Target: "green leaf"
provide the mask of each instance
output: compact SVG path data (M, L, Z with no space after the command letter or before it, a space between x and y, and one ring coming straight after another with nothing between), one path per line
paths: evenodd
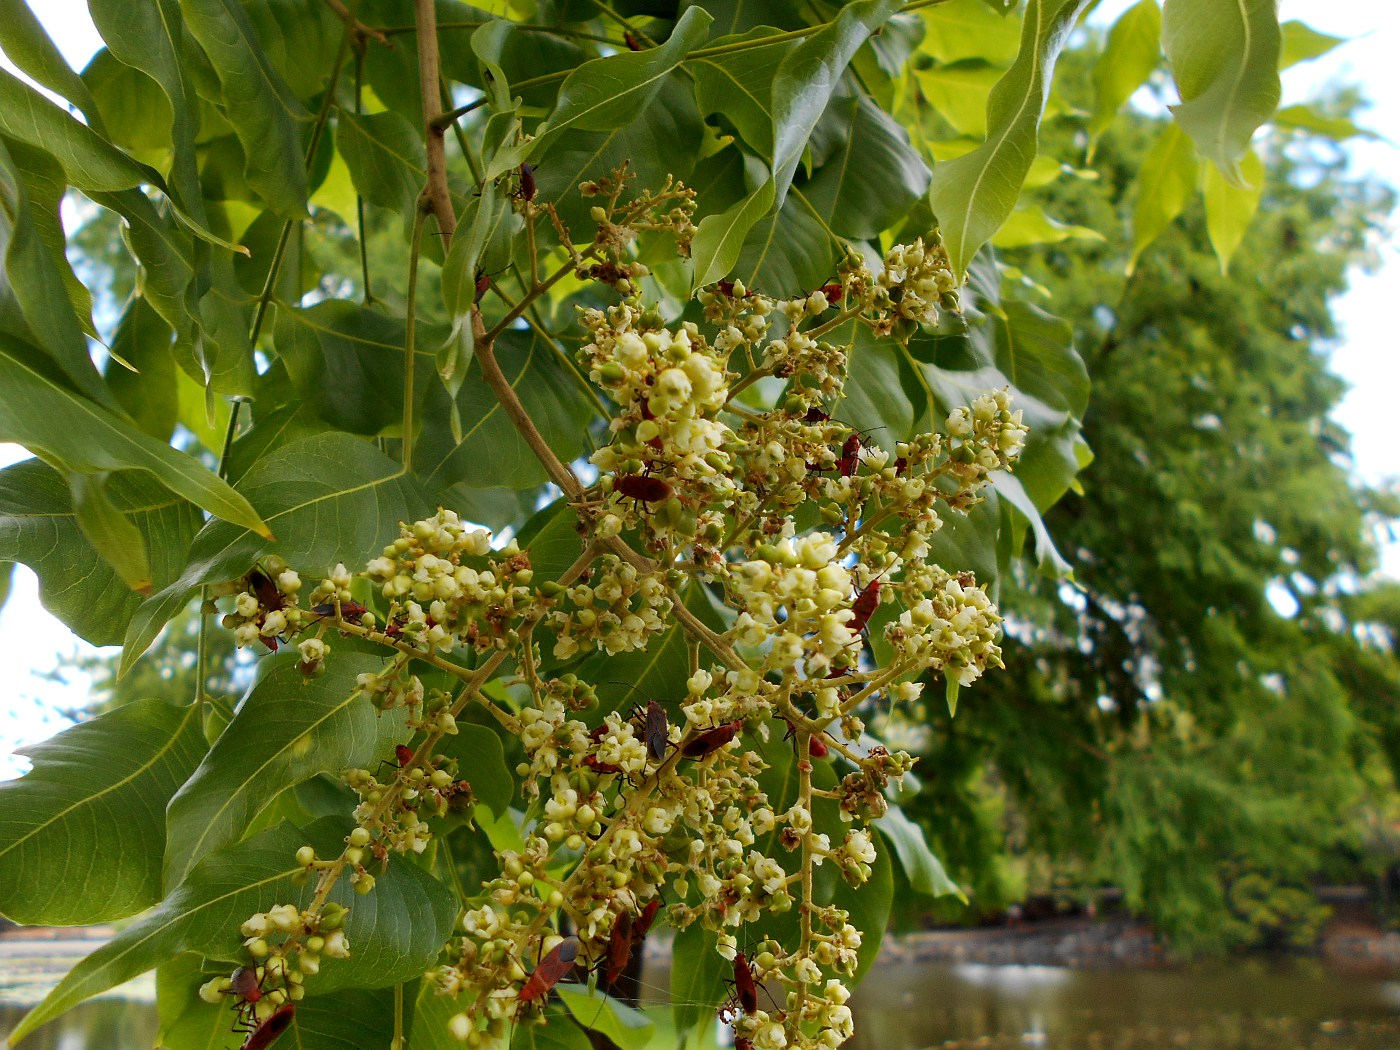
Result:
M1126 272L1131 274L1144 250L1159 237L1183 210L1196 188L1198 166L1194 147L1175 122L1164 128L1144 161L1138 184L1138 194L1133 213L1133 248Z
M749 232L769 211L775 199L773 182L764 182L759 188L720 214L707 216L699 222L692 244L692 257L694 261L694 283L696 288L715 283L733 271L743 250Z
M243 5L229 0L179 0L187 29L209 58L221 85L221 107L243 148L247 183L269 207L287 219L306 217L308 185L300 125L310 117L263 51Z
M15 441L42 454L68 471L91 472L127 469L147 470L169 489L224 520L270 536L270 530L246 499L193 458L145 435L126 422L82 398L34 366L38 352L16 340L0 334L0 439Z
M860 0L843 6L836 18L788 52L779 65L773 79L773 153L772 176L775 203L781 206L811 135L834 93L847 66L858 49L898 10L899 4L893 0Z
M368 443L334 431L284 445L251 466L237 486L277 527L280 539L272 547L250 531L226 522L210 521L193 540L187 565L178 579L154 595L136 611L127 630L120 672L124 675L201 584L238 578L265 552L278 553L291 564L316 573L326 573L338 562L356 566L380 552L397 534L399 522L413 520L427 502L415 480L403 474L401 467Z
M441 753L459 760L459 776L471 784L473 794L478 803L486 806L499 818L507 813L515 792L515 779L512 771L507 765L499 733L492 728L463 721L458 723L458 734L445 739L440 746Z
M848 114L849 126L840 148L824 162L801 191L832 232L851 239L871 239L894 225L927 190L931 175L928 167L911 146L907 132L869 97L861 96L833 101L832 109L842 108Z
M169 442L178 417L178 388L175 363L171 351L171 330L145 297L134 297L127 306L112 341L112 353L137 371L131 370L113 361L109 363L105 380L117 401L141 431L159 441Z
M1358 137L1375 140L1380 137L1374 132L1360 127L1347 118L1328 115L1307 104L1298 104L1281 108L1275 113L1271 121L1275 126L1313 133L1339 142Z
M411 222L418 195L426 178L426 153L422 135L403 117L391 111L367 115L358 115L342 110L338 116L335 138L337 148L344 159L356 190L368 202L403 215L406 222Z
M1251 151L1244 158L1239 170L1247 182L1243 188L1226 180L1215 165L1205 170L1203 191L1209 239L1220 262L1222 274L1228 273L1229 264L1259 206L1266 174L1262 160Z
M824 210L807 198L803 187L794 189L781 208L762 219L749 231L734 270L748 285L774 297L796 297L822 285L833 278L839 257L839 242L827 223Z
M415 464L434 498L443 498L448 489L469 490L492 487L527 488L542 484L548 479L538 460L516 430L481 376L479 361L473 360L454 405L466 429L455 438L447 422L453 406L440 383L429 392L424 411L424 430L415 449ZM568 351L534 330L507 329L494 345L500 367L551 448L567 463L584 453L587 443L587 428L595 417L592 402L580 396L578 381L561 356Z
M928 29L919 49L945 64L968 59L978 59L1002 66L1008 65L1017 57L1020 35L1016 20L982 6L961 0L961 2L941 4L923 9L920 13Z
M773 87L776 70L784 57L795 46L792 40L690 60L687 65L695 80L695 98L702 115L718 114L733 127L756 155L771 163L774 146ZM758 40L777 34L777 30L769 26L763 26L741 35L721 37L715 41L715 46Z
M68 478L74 517L84 537L129 588L143 595L149 594L153 584L149 561L141 532L113 503L106 488L110 475L104 472L90 474L72 473Z
M195 153L195 136L198 126L198 103L188 82L192 69L181 60L193 50L185 32L177 0L159 0L133 5L123 0L89 0L90 13L112 55L127 66L141 71L157 84L169 103L168 134L174 150L170 176L176 198L187 212L202 221L204 213ZM133 117L140 121L148 120L152 109L133 99L134 114L126 109L106 112L112 127L125 135Z
M1282 24L1279 63L1280 70L1320 57L1341 44L1348 42L1346 38L1334 36L1317 31L1299 20L1291 20Z
M1161 11L1157 0L1141 0L1121 15L1113 25L1103 51L1095 65L1092 76L1095 92L1094 110L1087 129L1090 140L1090 160L1099 138L1112 122L1121 108L1157 67L1161 52Z
M264 662L264 674L198 768L170 802L165 864L167 884L176 885L207 855L239 840L257 815L274 799L270 786L286 787L301 783L320 773L338 773L345 768L373 768L379 758L408 737L403 710L381 714L357 688L358 674L378 672L385 662L376 656L351 652L331 653L324 674L306 681L301 674L295 651Z
M1255 130L1275 111L1280 95L1279 63L1281 40L1275 0L1166 0L1163 14L1162 43L1182 100L1173 109L1177 122L1205 156L1214 162L1232 185L1244 186L1244 178L1239 166Z
M988 137L983 145L962 157L941 164L934 170L929 201L939 221L955 274L962 274L979 248L995 234L1014 209L1022 185L1038 150L1038 126L1047 100L1055 61L1086 0L1030 0L1024 21L1018 57L992 91L987 104Z
M334 298L307 308L279 307L273 330L274 343L300 396L336 429L372 437L399 426L403 416L405 325L402 318L387 315L383 309ZM432 376L432 353L424 347L446 336L440 326L419 325L415 383L421 402Z
M165 834L164 806L200 761L204 748L198 707L178 709L157 698L134 702L66 730L51 739L21 751L33 760L33 769L21 779L0 785L0 913L23 924L82 925L122 919L158 902L163 894L157 844Z
M0 545L7 557L28 564L38 577L42 604L79 636L96 645L117 644L141 600L99 555L80 530L65 481L57 471L36 459L24 461L0 471ZM116 507L134 523L151 558L151 574L157 587L172 581L183 567L185 551L203 521L195 506L172 496L146 473L122 472L111 476L107 491Z
M4 270L0 277L0 325L22 339L32 339L40 344L78 390L97 403L116 410L117 403L101 379L88 352L84 327L76 314L63 279L68 262L42 240L26 187L26 166L43 167L48 155L17 143L13 152L0 143L0 244L4 250ZM11 316L6 301L12 295L23 316L23 322Z
M69 65L25 0L0 0L0 46L16 67L36 82L70 101L83 112L89 125L100 135L106 134L98 108L85 83Z
M728 994L725 982L728 971L728 963L718 954L716 934L696 923L677 931L673 940L670 991L672 1010L678 1041L684 1040L691 1029L711 1015Z
M251 915L288 902L305 908L314 894L314 882L297 886L292 879L301 871L293 859L299 846L310 843L321 856L338 854L349 827L341 822L322 819L302 830L285 822L206 858L160 905L76 965L59 984L10 1034L12 1044L83 1000L114 987L183 952L196 952L207 958L233 963L246 959L238 926ZM453 893L413 863L395 859L377 880L373 894L357 896L346 878L336 882L329 899L349 908L345 929L352 956L325 968L316 981L318 993L327 993L348 988L381 988L413 979L431 966L450 932L457 906Z
M945 697L949 711L950 717L955 717L960 686L958 679L951 677L945 677Z
M527 155L547 155L550 145L564 131L570 129L604 131L629 124L638 112L648 106L666 76L684 60L686 52L696 47L707 35L712 19L701 7L690 7L683 13L671 35L661 46L638 52L626 51L587 62L575 69L562 84L554 110L538 130Z
M525 523L517 537L519 545L529 556L537 587L543 582L556 580L576 561L583 551L583 540L578 530L579 519L569 502L562 497L540 510Z
M1104 241L1104 235L1098 231L1084 226L1063 223L1052 218L1039 208L1017 208L991 240L993 244L1002 248L1024 247L1029 245L1060 243L1067 240Z
M967 899L964 893L948 876L942 864L929 848L921 828L910 820L898 806L891 805L886 814L874 824L890 843L913 889L934 897L954 895L966 905Z
M7 71L0 69L0 133L52 153L63 167L69 182L82 190L118 190L132 188L144 182L160 183L157 175L109 143L92 129L74 118L34 89Z
M566 1009L550 1004L545 1008L543 1021L538 1023L517 1024L511 1043L511 1050L589 1050L593 1045L581 1027L572 1020Z
M655 1030L655 1023L639 1010L600 992L592 994L585 986L561 983L555 986L555 991L567 1010L582 1027L600 1033L622 1050L646 1050Z
M986 96L1004 73L1004 67L979 59L966 59L915 71L919 86L926 100L936 113L960 134L980 140L987 135Z

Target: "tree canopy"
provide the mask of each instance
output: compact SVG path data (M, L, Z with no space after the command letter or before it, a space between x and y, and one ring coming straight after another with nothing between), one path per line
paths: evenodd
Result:
M1387 655L1339 628L1384 619L1329 587L1367 565L1355 498L1319 518L1296 492L1351 496L1309 431L1335 393L1306 349L1368 214L1333 216L1340 244L1306 254L1240 316L1198 233L1237 275L1257 244L1243 239L1266 189L1259 126L1348 134L1312 108L1278 111L1279 69L1336 43L1258 3L1221 14L1209 0L1141 0L1064 80L1054 70L1088 0L861 0L848 4L543 2L482 8L434 0L90 0L106 47L77 75L21 4L0 22L0 47L72 111L0 71L0 434L38 457L0 472L2 555L35 568L46 605L88 641L120 644L127 683L152 645L193 646L192 696L139 696L33 750L34 771L0 790L0 912L25 923L132 921L21 1022L16 1039L85 998L157 967L164 1039L172 1045L264 1047L294 1027L301 1045L584 1042L583 1026L630 1050L652 1039L656 1019L608 994L653 923L675 928L671 1024L682 1038L729 995L736 1045L836 1047L852 1033L846 998L877 952L899 886L931 898L965 896L936 856L974 858L957 819L994 767L1025 808L1088 805L1056 833L1179 929L1181 899L1215 907L1223 872L1191 855L1195 831L1230 842L1241 873L1281 838L1279 770L1262 770L1240 818L1218 816L1236 770L1210 766L1222 735L1271 757L1293 733L1305 744L1288 769L1321 767L1360 745L1343 676L1394 681ZM1294 192L1284 165L1259 243L1294 241L1331 191ZM1120 118L1130 96L1171 72L1173 119ZM918 788L895 732L889 710L933 733ZM1294 588L1299 616L1267 616L1262 594L1277 579ZM1333 777L1309 820L1378 779ZM1267 874L1305 872L1324 843L1321 829ZM1126 505L1154 540L1119 542ZM251 685L221 675L230 638ZM1146 798L1179 803L1171 820L1143 817ZM1100 416L1086 414L1100 372L1111 393ZM58 217L65 198L87 218L70 236ZM757 997L764 979L786 989L782 1004Z

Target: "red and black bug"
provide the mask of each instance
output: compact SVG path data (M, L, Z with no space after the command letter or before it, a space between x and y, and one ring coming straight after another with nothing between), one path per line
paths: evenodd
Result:
M617 917L610 934L606 955L603 961L603 974L605 985L612 986L618 983L627 967L631 957L634 942L633 927L633 918L630 912L624 912Z
M629 31L624 31L624 42L629 50L636 52L643 49L636 37Z
M519 179L518 198L527 202L534 200L537 193L537 183L535 178L533 166L528 163L522 163L519 167L518 175Z
M342 601L339 607L340 618L346 622L359 625L364 615L369 610L363 605L354 601ZM323 603L312 607L311 612L319 617L327 617L336 615L337 609L335 603Z
M828 413L818 406L811 406L807 410L803 417L803 421L810 424L819 423L829 421L831 417Z
M660 762L664 759L669 740L669 723L665 709L659 702L653 700L648 703L644 713L644 736L649 757L654 761Z
M491 286L491 275L479 269L475 277L475 287L474 303L479 304L482 300Z
M703 758L729 743L743 730L744 721L740 719L709 729L682 746L683 757L695 759Z
M829 305L834 306L839 303L843 293L843 287L840 282L827 284L821 287L820 291L826 298Z
M852 605L853 618L845 625L853 632L859 632L865 630L871 617L880 604L880 578L876 577L859 593Z
M292 1024L295 1012L295 1004L287 1003L278 1008L263 1021L250 1031L242 1045L241 1050L267 1050Z
M580 943L577 937L567 937L553 948L539 963L527 980L517 997L520 1002L530 1002L544 999L555 985L574 968L580 948Z
M752 969L744 953L738 951L733 962L735 995L745 1014L752 1015L758 1011L758 1001L757 986Z
M606 774L614 774L621 772L621 767L613 764L601 762L595 754L590 753L582 759L583 764L596 772ZM605 737L610 727L605 722L592 730L589 735L590 739L595 745Z
M232 972L229 988L225 990L225 994L237 995L245 1003L257 1003L262 999L263 994L255 969L251 967L239 967Z
M670 498L673 493L672 487L662 479L643 474L644 475L623 475L614 477L614 490L623 496L647 503L661 502Z
M817 732L810 735L808 745L808 753L810 757L819 759L828 757L829 750L825 741L825 732ZM784 740L796 738L796 727L788 721L788 729L784 736ZM837 676L845 672L836 672Z

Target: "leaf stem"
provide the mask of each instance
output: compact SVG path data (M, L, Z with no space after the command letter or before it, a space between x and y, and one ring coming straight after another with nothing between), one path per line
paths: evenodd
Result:
M415 216L411 245L406 303L404 397L401 449L401 464L405 472L411 472L412 468L416 358L416 314L419 267L422 245L422 238L429 211L420 206Z

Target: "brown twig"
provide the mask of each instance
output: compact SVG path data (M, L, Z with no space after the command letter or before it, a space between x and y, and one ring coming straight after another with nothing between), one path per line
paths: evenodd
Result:
M423 206L436 218L445 249L456 229L456 219L447 178L445 139L446 126L438 122L442 115L440 89L440 57L436 23L435 0L415 0L419 77L426 134L427 178L422 197Z

